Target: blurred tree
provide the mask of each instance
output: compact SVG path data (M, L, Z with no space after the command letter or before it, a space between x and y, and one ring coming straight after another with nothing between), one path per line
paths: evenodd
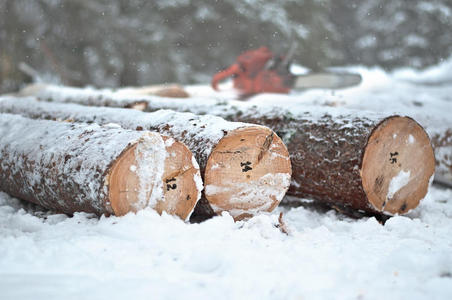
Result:
M356 64L379 65L389 69L400 66L425 67L449 56L452 50L452 37L449 33L452 27L452 3L448 0L423 1L419 0L287 0L283 1L265 0L216 0L156 0L152 1L136 0L125 1L117 0L0 0L0 92L14 91L23 83L31 79L18 69L23 61L22 69L39 79L73 85L115 86L152 84L166 82L192 83L209 81L212 74L232 63L237 55L246 50L268 44L276 53L285 53L293 41L299 44L294 60L313 69L319 69L333 65ZM26 67L31 66L36 72Z

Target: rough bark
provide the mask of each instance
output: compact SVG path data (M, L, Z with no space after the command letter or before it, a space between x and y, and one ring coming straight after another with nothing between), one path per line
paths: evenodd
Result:
M0 114L0 189L14 196L43 206L50 209L70 214L81 211L90 213L123 215L129 212L149 207L187 219L195 206L201 191L199 169L193 163L191 153L182 144L178 145L175 141L152 132L140 132L122 129L111 125L102 127L96 124L78 124L45 120L34 120L11 114ZM166 189L165 182L176 177L178 185L177 194ZM179 176L183 171L189 177Z
M139 130L154 130L174 138L186 144L193 153L198 161L205 185L205 195L214 213L226 211L238 219L263 211L272 211L282 199L289 186L291 171L289 156L286 148L279 137L267 127L235 122L228 122L221 118L213 116L199 116L189 113L181 113L165 110L149 113L122 109L90 107L57 103L38 102L32 99L10 98L3 98L0 102L0 111L20 114L31 118L69 120L80 122L101 124L116 123L125 128Z

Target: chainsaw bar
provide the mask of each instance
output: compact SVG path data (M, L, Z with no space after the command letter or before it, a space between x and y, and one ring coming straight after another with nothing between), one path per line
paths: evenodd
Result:
M331 89L340 89L355 86L361 83L362 79L361 75L353 73L340 72L320 72L318 73L310 73L302 75L298 75L295 80L294 84L293 89L310 89L314 88Z

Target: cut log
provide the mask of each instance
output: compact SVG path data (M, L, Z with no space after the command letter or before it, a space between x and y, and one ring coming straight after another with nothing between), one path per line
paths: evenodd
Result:
M0 190L22 199L36 203L50 209L70 214L77 212L84 212L119 216L148 207L156 209L159 213L166 212L187 220L201 195L200 175L199 169L190 152L184 145L157 133L126 130L110 125L102 127L96 124L87 125L43 120L33 120L16 115L0 114Z
M118 93L125 96L126 98L131 96L131 95L135 96L156 95L154 96L173 98L187 98L191 96L185 91L183 87L177 84L164 84L162 85L155 85L140 87L130 87L122 88L117 90Z
M290 110L267 106L259 107L236 101L219 101L204 99L160 99L147 97L147 111L153 111L159 109L171 109L179 111L189 111L199 114L213 114L232 121L240 121L268 126L281 136L289 149L293 167L293 179L289 194L323 201L335 206L341 205L372 213L401 214L416 206L426 193L434 167L434 158L430 142L422 127L413 120L408 118L342 109L324 107L296 107ZM370 165L363 158L365 153L369 151L368 145L373 133L379 132L378 128L388 128L394 132L398 137L409 136L417 137L415 145L422 149L424 157L417 159L418 165L403 163L402 169L382 169L378 183L384 178L379 189L379 199L371 203L370 179L366 177L366 168ZM440 137L441 145L434 140L436 153L448 153L444 160L439 158L441 172L452 174L452 167L445 165L452 156L452 147L448 145L450 138ZM415 186L407 183L403 192L392 195L397 182L410 171L409 181L413 182L415 173L422 184ZM403 152L413 157L418 157L419 153L415 154L416 149L409 145L403 146ZM383 160L380 156L375 158L384 166L390 158ZM392 149L387 155L395 154L400 155L401 151ZM398 132L398 128L409 128L406 132ZM64 86L59 92L64 94ZM389 198L400 199L389 201ZM403 140L398 141L403 145ZM389 143L389 139L384 143Z
M263 126L234 122L228 122L221 118L212 116L199 116L189 113L179 113L167 110L158 111L153 113L147 113L131 110L108 108L100 108L66 104L41 102L24 98L3 98L0 102L0 111L24 115L31 118L44 119L70 120L79 122L104 124L116 123L125 128L140 130L154 130L174 138L186 144L193 153L198 161L205 184L205 196L209 203L209 207L215 214L226 210L236 219L247 217L262 211L272 211L282 199L290 184L291 166L288 151L282 141L272 130Z
M452 123L449 129L441 129L441 127L432 128L430 125L427 129L431 137L432 144L434 148L435 152L436 162L435 181L442 184L447 186L452 187ZM450 121L445 122L449 123Z
M94 106L116 107L121 108L130 108L142 111L146 109L147 101L142 99L139 95L131 96L126 98L111 90L99 90L88 88L83 89L77 88L65 88L65 97L60 97L60 91L58 87L44 84L32 84L27 86L19 92L18 96L35 96L44 101L54 102L57 101L65 103L76 103L81 105Z

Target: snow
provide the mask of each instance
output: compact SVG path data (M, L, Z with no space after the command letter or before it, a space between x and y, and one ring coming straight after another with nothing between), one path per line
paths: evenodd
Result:
M216 186L211 184L205 186L205 193L207 196L216 194L227 193L231 188L240 190L239 194L233 194L228 202L235 207L240 207L245 203L252 207L245 210L241 209L228 210L231 216L236 217L245 214L257 214L262 211L267 211L275 202L267 200L270 199L283 199L285 193L289 187L291 174L283 173L268 173L255 180L249 181L241 183L222 181L222 186ZM223 212L223 209L212 204L210 205L215 213Z
M409 183L410 179L411 172L410 171L406 171L400 170L400 172L396 176L392 178L389 185L387 194L386 199L392 199L395 194L406 185Z
M121 217L98 218L84 213L76 213L73 218L45 211L0 192L0 289L3 299L78 299L82 298L121 299L126 297L136 299L172 299L176 298L221 299L242 298L261 299L381 299L382 294L389 299L449 299L452 292L452 190L433 187L424 202L407 216L390 218L384 227L373 218L351 219L330 211L324 212L305 207L287 208L280 207L272 214L262 214L247 221L235 222L227 213L199 224L188 224L165 214L161 216L149 209ZM284 212L284 220L290 232L288 236L276 227L278 212Z
M164 200L164 189L162 180L165 166L165 160L168 154L165 143L160 135L147 132L149 134L144 135L135 150L135 156L138 163L137 173L139 180L138 202L134 205L137 210L147 206L154 208L156 207L158 202Z

